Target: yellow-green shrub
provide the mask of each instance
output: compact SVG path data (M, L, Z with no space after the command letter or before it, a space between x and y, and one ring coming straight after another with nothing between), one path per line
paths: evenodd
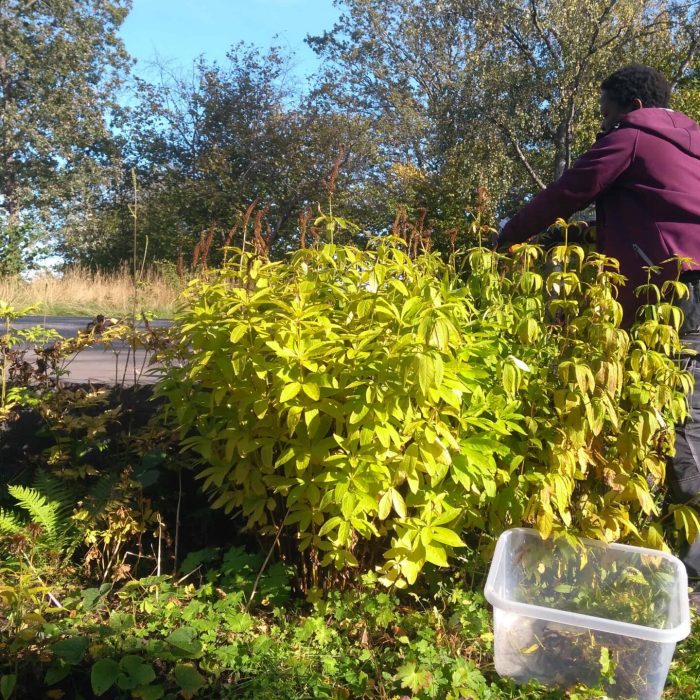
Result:
M242 512L250 529L295 538L309 565L381 567L384 583L413 583L426 561L444 567L455 548L487 544L506 527L526 522L538 527L543 536L580 534L610 540L624 537L663 547L656 496L673 435L673 423L686 415L683 391L691 381L665 355L679 345L674 327L651 320L637 329L635 342L619 328L620 310L614 296L617 279L610 261L572 246L559 246L550 255L556 271L542 277L542 249L526 245L507 258L481 248L468 252L466 281L435 255L407 256L401 240L386 238L367 251L332 245L299 251L283 264L242 256L207 279L192 283L176 323L178 347L163 385L187 447L201 456L203 487L212 493L213 506ZM689 508L681 512L691 531L698 520Z

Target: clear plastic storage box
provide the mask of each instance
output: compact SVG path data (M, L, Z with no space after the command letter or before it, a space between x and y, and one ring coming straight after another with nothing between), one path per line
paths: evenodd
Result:
M498 540L484 593L494 609L495 666L498 673L522 682L532 679L565 689L581 682L591 686L602 685L610 697L640 700L657 700L661 697L676 643L690 633L686 567L675 557L652 549L584 540L580 549L562 540L543 540L535 529L516 528L504 532Z

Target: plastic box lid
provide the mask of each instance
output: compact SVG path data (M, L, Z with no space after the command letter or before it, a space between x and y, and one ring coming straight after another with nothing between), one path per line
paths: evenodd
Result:
M485 587L485 597L495 608L533 618L661 643L674 643L688 636L690 629L687 574L683 563L676 557L653 549L581 539L586 561L567 542L560 540L543 540L535 529L513 528L502 533L498 540ZM595 590L597 599L592 603L585 593Z

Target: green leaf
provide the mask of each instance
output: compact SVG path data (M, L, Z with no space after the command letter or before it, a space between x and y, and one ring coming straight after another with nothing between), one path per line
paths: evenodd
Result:
M282 453L276 462L274 466L280 466L290 461L295 455L295 446L291 445L286 448Z
M335 516L325 522L319 531L319 537L322 537L329 533L343 522L342 518Z
M395 677L395 679L401 682L401 686L405 688L410 689L412 693L417 694L431 685L432 674L429 670L421 668L417 668L415 662L410 662L398 668Z
M169 635L165 640L178 651L181 656L192 658L198 658L202 653L202 646L197 637L197 632L192 628L184 627L176 630Z
M403 282L399 279L395 278L388 279L389 284L397 290L400 294L407 297L409 293L407 288Z
M13 513L2 508L0 508L0 533L14 534L22 529L22 524L18 517Z
M44 683L49 686L58 683L68 676L73 670L70 665L61 660L59 660L52 663L47 670L44 679Z
M108 658L103 658L94 663L91 670L91 684L93 692L98 696L102 695L114 685L120 672L119 664L114 659Z
M388 516L391 510L392 500L392 489L389 489L384 493L380 499L378 506L378 516L380 520L385 520Z
M459 508L452 508L448 506L445 506L445 511L439 515L434 518L431 522L432 526L444 525L449 523L455 520L459 516L461 512Z
M303 410L303 406L296 405L290 407L287 413L287 418L286 422L290 435L294 435L297 427L300 421Z
M18 485L10 485L8 488L9 493L15 498L21 507L28 511L32 520L40 524L45 531L52 536L55 532L59 522L58 513L60 505L58 502L51 501L41 494L35 489Z
M159 685L151 685L133 690L131 694L134 697L139 698L142 700L159 700L165 695L165 691L162 685L158 684Z
M265 416L269 407L269 403L267 397L262 398L258 399L254 402L253 407L254 412L257 418L260 420Z
M391 435L388 429L381 425L377 425L374 427L374 431L378 439L380 444L387 450L391 445Z
M304 411L304 420L308 430L316 417L319 416L319 410L315 408L311 408ZM311 438L311 433L310 436Z
M423 300L418 297L411 297L404 302L401 312L401 317L405 320L409 320L414 317L423 305Z
M77 636L61 640L53 644L48 648L57 656L65 660L67 664L75 665L80 662L89 644L88 638Z
M433 544L425 544L426 561L430 562L438 566L444 567L448 566L446 551L443 547L437 546Z
M402 560L400 564L401 571L409 585L415 583L425 560L419 559L414 560L409 558L408 559Z
M392 503L395 511L399 517L404 518L406 517L407 513L405 501L399 491L392 487L391 492Z
M248 330L248 325L240 324L233 328L230 334L230 343L234 344L238 343L243 337Z
M173 672L174 677L181 690L194 694L196 694L200 689L206 685L205 679L192 664L178 664L175 668Z
M343 496L341 500L341 512L344 518L349 519L352 515L357 504L357 500L353 493L347 491Z
M9 700L15 688L17 679L16 674L8 674L0 676L0 694L3 700Z
M417 372L418 380L421 391L424 395L427 395L429 390L434 386L435 374L435 366L432 358L428 355L420 353L416 356Z
M433 324L428 343L442 351L446 352L449 348L450 325L448 321L442 317L438 317Z
M156 675L153 667L149 664L144 662L142 658L136 655L127 655L121 659L120 664L121 668L129 675L136 685L147 685L155 679Z
M609 648L605 646L601 647L599 660L600 662L601 674L604 676L610 673L613 669L613 665L611 661Z
M514 397L518 390L520 381L520 374L517 368L512 364L507 362L503 365L502 374L502 380L503 386L507 394Z
M433 387L437 388L441 386L443 382L444 374L444 362L442 358L438 353L432 358L433 362Z

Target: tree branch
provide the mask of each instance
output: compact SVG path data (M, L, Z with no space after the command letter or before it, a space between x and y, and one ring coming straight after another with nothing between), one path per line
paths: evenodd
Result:
M555 50L549 37L545 31L542 28L539 21L537 9L537 0L530 0L530 13L532 22L534 27L547 48L550 55L559 65L561 67L563 67L563 61L560 53Z
M675 89L678 83L682 78L684 73L688 68L696 56L700 42L700 35L698 35L691 43L685 58L673 76L672 80L670 82L672 90Z
M518 49L527 61L532 65L535 70L539 70L540 66L530 47L526 43L517 31L509 25L505 23L504 28L507 33L508 33Z
M622 34L623 29L619 28L615 35L598 46L598 40L603 25L612 12L619 0L611 0L597 19L585 54L579 63L578 70L574 79L569 96L565 120L561 126L563 142L557 143L558 147L563 146L564 154L558 153L557 158L565 167L569 167L571 159L571 130L576 108L576 97L581 85L590 60L595 54L605 46L614 41ZM560 162L556 162L555 166L557 174L561 174Z
M496 125L502 132L511 144L513 147L519 159L532 179L541 189L545 189L545 185L541 178L537 174L525 155L517 140L510 130L504 124L497 122Z

